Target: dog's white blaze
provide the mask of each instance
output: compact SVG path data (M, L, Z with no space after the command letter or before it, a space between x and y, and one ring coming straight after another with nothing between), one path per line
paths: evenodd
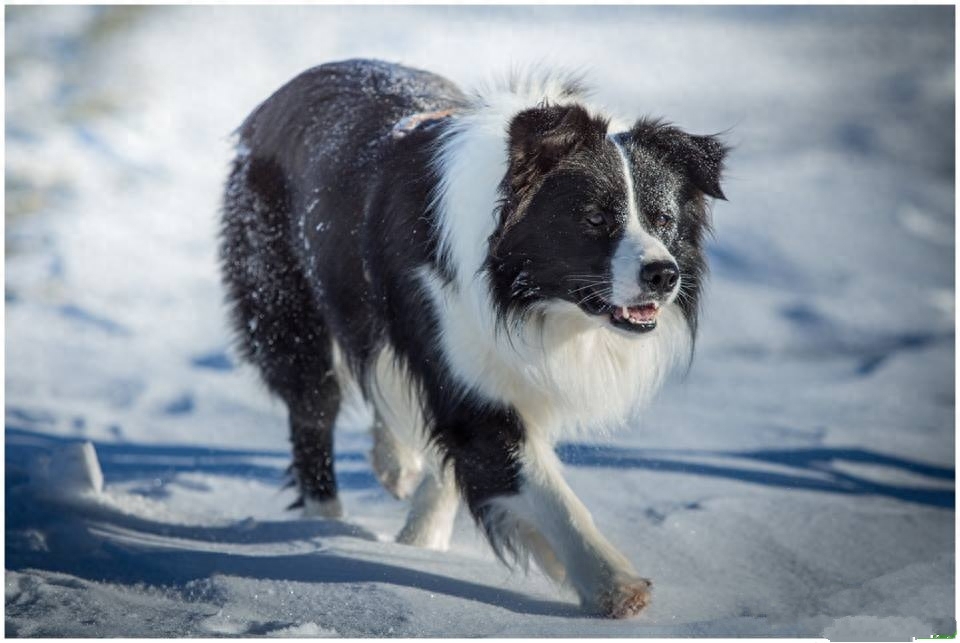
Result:
M618 244L611 262L612 285L611 292L611 303L618 305L627 305L641 297L643 291L639 276L644 263L662 260L672 260L671 254L659 240L644 229L637 206L635 188L631 167L625 152L611 135L610 139L621 158L625 184L627 190L628 212L624 235Z
M627 192L628 208L628 215L630 220L636 220L639 224L639 210L636 200L636 192L629 160L623 148L616 140L614 135L609 135L608 138L617 151L621 159L622 168L624 173L624 179Z

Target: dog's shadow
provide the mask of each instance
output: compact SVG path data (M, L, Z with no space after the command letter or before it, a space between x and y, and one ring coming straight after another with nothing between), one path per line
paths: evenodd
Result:
M8 570L36 569L68 574L92 581L177 587L218 574L236 577L316 583L382 583L480 602L525 615L581 616L573 602L549 601L469 580L390 563L391 551L384 551L383 560L373 561L343 553L330 543L330 538L355 538L362 541L377 541L376 535L360 526L337 520L308 520L244 521L218 526L173 524L128 513L107 503L67 501L48 495L42 488L33 485L23 463L70 440L17 429L7 429L6 516L6 565ZM191 457L204 459L193 471L237 469L229 473L282 481L286 454L167 446L158 446L163 458L147 445L112 445L97 445L106 482L130 479L132 459L165 460L179 470ZM288 553L274 554L257 546L281 542ZM282 455L275 470L262 464L263 458ZM243 456L256 456L262 463L253 468L240 462ZM235 545L250 545L241 553L225 552L213 543L233 549ZM42 534L42 546L36 546L37 534Z
M262 522L249 527L243 523L226 527L179 527L114 513L98 512L91 516L68 515L61 509L54 518L55 505L43 507L30 498L32 519L27 521L24 512L14 509L7 522L8 533L41 530L45 535L45 551L17 545L16 535L7 544L6 566L9 570L36 569L65 573L92 581L184 587L192 581L208 578L216 574L263 580L350 584L372 582L414 588L427 592L481 602L526 615L563 616L581 616L575 604L542 600L513 591L440 574L383 562L374 562L341 554L324 548L323 537L346 535L371 541L375 537L361 528L331 520ZM313 545L308 552L276 555L227 553L194 546L188 538L208 542L262 542L310 540ZM176 541L178 545L160 545L151 541L157 536ZM43 526L44 514L60 524Z

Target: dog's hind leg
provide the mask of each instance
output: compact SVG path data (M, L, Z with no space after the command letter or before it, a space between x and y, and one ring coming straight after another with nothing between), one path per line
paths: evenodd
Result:
M290 197L287 180L279 166L269 159L239 157L228 182L224 208L221 251L224 280L227 287L233 322L240 350L257 367L268 388L287 404L293 449L293 475L301 495L292 507L303 506L305 514L335 517L342 514L333 467L333 428L340 405L341 391L333 366L333 346L326 322L317 305L311 288L282 232L290 223Z
M304 516L335 518L342 516L343 512L339 498L333 463L333 431L341 399L339 384L333 374L329 374L311 390L311 394L307 398L289 404L289 417L291 437L293 448L293 467L297 484L302 496L294 505L302 503Z

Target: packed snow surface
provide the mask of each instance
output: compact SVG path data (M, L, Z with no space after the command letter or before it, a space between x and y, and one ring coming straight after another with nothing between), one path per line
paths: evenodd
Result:
M6 634L18 636L791 636L878 640L954 633L954 7L680 7L421 7L6 8L6 494ZM295 492L283 487L288 459L284 410L232 354L215 262L218 200L231 152L230 133L259 101L307 66L348 57L379 57L439 72L466 88L533 61L584 69L600 101L623 116L661 115L692 132L723 134L734 147L709 253L712 270L696 357L689 373L673 382L634 427L558 446L570 482L607 536L654 582L653 605L637 619L615 622L583 617L570 594L555 589L539 572L511 571L498 564L462 510L451 551L438 554L392 543L406 509L380 489L369 469L363 410L341 417L336 464L348 517L341 521L303 520L285 509Z

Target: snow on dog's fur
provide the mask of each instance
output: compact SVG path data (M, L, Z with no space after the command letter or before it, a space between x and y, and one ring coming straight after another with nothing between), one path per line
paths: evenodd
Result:
M530 554L550 577L573 586L587 610L615 617L635 615L647 602L649 585L598 531L588 512L564 482L552 445L565 432L609 429L623 424L655 391L672 367L689 359L695 335L700 286L705 270L701 238L708 226L707 197L723 198L719 183L725 148L714 136L690 136L676 127L645 119L612 132L609 116L588 105L580 81L558 74L529 75L470 97L435 74L374 61L349 61L319 66L295 78L258 107L239 129L240 146L226 190L221 248L223 272L241 348L289 408L295 475L307 513L340 515L332 457L332 430L345 388L356 384L376 410L373 462L380 480L397 496L413 495L411 513L397 540L441 550L448 547L457 506L462 498L500 557L524 563Z

